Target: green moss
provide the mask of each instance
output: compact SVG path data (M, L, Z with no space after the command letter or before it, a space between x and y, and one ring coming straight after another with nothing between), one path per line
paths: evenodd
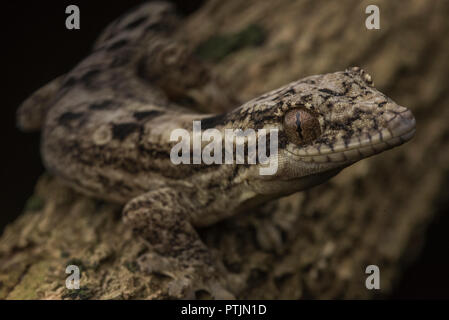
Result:
M131 272L134 273L138 271L139 271L139 267L135 261L131 261L130 263L129 261L125 263L125 267Z
M266 32L260 25L254 24L248 25L248 27L237 33L225 35L217 35L210 38L202 43L196 48L195 53L198 57L202 59L216 62L221 60L225 57L234 52L242 49L248 47L260 46L264 41L266 37Z
M7 296L8 299L13 300L29 300L38 299L41 291L42 286L45 281L50 265L48 261L41 261L28 268L27 265L22 265L17 268L15 272L8 274L8 278L16 279L16 282L12 285L13 289ZM6 288L11 288L11 286L4 284Z
M39 196L33 195L27 201L25 205L25 210L28 211L38 211L44 208L45 204L45 200Z
M81 289L67 289L67 292L62 295L63 300L64 299L81 300L87 300L93 297L95 295L94 294L90 288L86 286L83 286L79 288Z

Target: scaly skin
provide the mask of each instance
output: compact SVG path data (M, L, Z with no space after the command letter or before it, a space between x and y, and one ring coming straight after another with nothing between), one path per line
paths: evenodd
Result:
M270 200L320 184L355 162L403 143L414 135L415 121L410 111L398 105L373 87L371 77L360 68L352 68L342 72L307 77L260 96L227 113L217 114L203 114L198 111L220 112L233 102L200 62L196 61L183 46L173 41L171 36L178 23L171 6L165 3L152 3L144 5L112 23L101 36L90 55L71 71L38 91L24 103L18 112L18 125L24 129L42 128L42 157L48 170L78 190L94 197L124 204L124 220L149 243L149 252L141 257L139 264L143 271L164 273L174 278L168 293L175 297L190 297L197 289L205 289L218 299L232 296L219 284L215 263L193 227L207 225ZM225 129L278 129L278 169L274 175L259 175L260 165L216 164L174 165L170 159L170 151L175 143L169 141L173 129L183 128L192 133L193 120L202 120L202 130L214 128L223 133Z

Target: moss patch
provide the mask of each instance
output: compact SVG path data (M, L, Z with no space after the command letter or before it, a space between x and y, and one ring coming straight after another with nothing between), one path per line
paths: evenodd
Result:
M49 262L43 261L33 265L27 270L22 270L23 277L19 280L19 283L15 286L13 291L8 295L8 299L19 300L38 299L41 286L47 274L49 267Z
M139 271L139 267L136 262L132 261L131 262L127 262L125 263L125 267L132 273L138 272Z
M246 47L251 47L260 46L264 41L266 37L266 32L260 25L252 24L246 28L237 33L225 35L216 35L203 42L196 48L195 53L200 59L217 62L234 52L242 49Z
M45 204L45 200L39 196L33 195L27 201L25 205L25 210L28 211L38 211L44 208Z

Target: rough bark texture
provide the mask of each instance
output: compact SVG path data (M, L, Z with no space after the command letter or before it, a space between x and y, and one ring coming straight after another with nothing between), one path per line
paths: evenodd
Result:
M448 196L446 181L449 177L449 67L449 42L441 40L449 31L449 2L412 0L399 3L395 1L298 1L212 0L186 21L180 37L186 39L223 79L242 101L304 76L340 70L353 65L359 65L371 73L378 88L399 103L412 109L417 119L417 134L409 144L353 165L324 185L293 195L200 231L204 240L228 269L229 285L238 298L288 298L373 298L377 293L386 297L400 276L402 269L416 257L425 238L426 227L437 213L436 202ZM121 223L119 207L84 197L63 186L53 177L42 176L24 214L8 227L0 239L0 299L90 299L140 298L151 299L167 298L165 285L169 279L156 275L145 275L138 270L134 260L146 247ZM381 290L376 292L365 289L365 267L371 264L379 265L381 272ZM81 290L68 290L65 286L65 269L71 263L82 268ZM368 4L379 4L381 15L381 29L368 31L365 27L365 9Z

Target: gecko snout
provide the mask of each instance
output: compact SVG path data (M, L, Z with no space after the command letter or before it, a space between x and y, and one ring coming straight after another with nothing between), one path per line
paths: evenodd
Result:
M383 134L382 140L391 145L398 145L403 143L409 140L414 136L416 123L415 119L412 113L409 109L400 106L396 106L394 110L388 110L382 115L386 123L386 128L380 132Z

